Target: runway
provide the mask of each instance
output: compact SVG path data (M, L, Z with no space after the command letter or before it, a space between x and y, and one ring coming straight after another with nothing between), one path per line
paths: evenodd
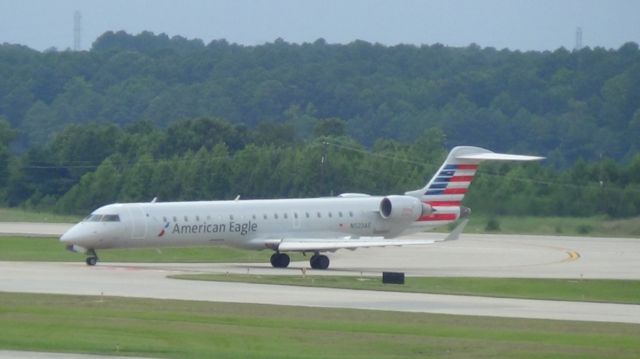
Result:
M168 279L171 274L210 272L229 273L299 274L302 267L308 267L308 262L295 262L286 270L271 268L267 263L245 264L165 264L100 263L95 268L84 265L82 256L78 255L77 263L0 262L0 291L15 292L118 296L303 306L365 309L466 315L640 323L640 305L551 301L351 290L233 283L191 281ZM379 276L382 271L403 271L410 275L503 277L640 279L640 239L463 234L459 241L442 243L430 246L363 249L355 251L340 251L331 254L331 269L327 271L308 271L312 275L350 275L371 274ZM443 234L420 234L418 236L437 237ZM4 227L0 223L0 234Z
M16 292L116 296L131 297L283 305L396 311L485 316L515 317L634 323L640 323L640 306L615 304L531 300L390 292L350 290L236 283L191 281L168 279L167 275L183 273L164 269L142 268L136 265L105 264L94 267L88 267L80 263L46 263L0 262L0 291Z

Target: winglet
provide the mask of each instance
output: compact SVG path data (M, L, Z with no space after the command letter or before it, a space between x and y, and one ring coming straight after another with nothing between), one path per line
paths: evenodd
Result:
M466 218L460 222L453 231L452 230L449 234L443 241L453 241L459 239L460 234L462 233L469 220L470 219Z

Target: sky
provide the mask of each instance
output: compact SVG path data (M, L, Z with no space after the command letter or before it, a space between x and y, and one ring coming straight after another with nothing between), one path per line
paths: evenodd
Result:
M616 48L629 41L640 43L640 0L386 0L181 0L0 0L0 43L22 44L41 51L53 47L61 50L73 47L73 16L75 11L80 11L82 18L81 49L90 49L92 42L104 32L122 30L134 34L144 31L201 39L206 43L217 38L245 45L262 44L280 38L293 43L311 42L323 37L328 43L348 43L358 39L386 45L407 44L440 44L459 47L474 43L482 47L507 48L513 50L554 50L561 47L571 49L575 48L577 26L582 28L582 46Z

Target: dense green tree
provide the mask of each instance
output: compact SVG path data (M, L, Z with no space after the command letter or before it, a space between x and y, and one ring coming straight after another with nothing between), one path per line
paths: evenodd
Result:
M520 52L480 47L474 44L460 48L431 45L416 46L402 45L390 47L359 41L344 45L331 45L322 40L299 45L279 40L259 46L243 46L216 39L206 46L202 41L145 32L135 35L119 32L107 32L98 38L89 52L57 51L39 52L20 46L0 44L0 114L21 132L16 148L20 151L47 143L69 123L100 122L106 121L124 125L144 119L165 128L178 121L196 118L222 118L235 125L243 124L251 128L261 123L288 123L302 139L310 137L319 118L339 118L346 122L345 132L370 147L379 138L390 138L412 143L425 129L436 127L443 129L447 137L446 145L471 144L507 149L523 149L541 154L553 154L555 165L565 165L580 157L592 160L604 154L618 160L629 160L638 146L634 118L640 102L640 52L636 43L629 43L616 50L583 48L579 51ZM242 147L229 143L232 150Z
M325 136L344 136L346 133L346 122L340 119L336 118L329 118L318 121L314 128L314 136L318 137Z
M147 201L156 196L166 200L253 198L332 195L342 192L397 193L421 187L431 177L451 147L462 144L483 146L495 150L547 155L546 166L484 165L465 204L494 213L632 216L639 210L640 52L636 43L628 43L618 49L586 48L576 51L521 52L471 46L456 48L439 45L387 46L359 41L344 45L328 44L322 39L312 43L290 44L280 39L260 46L242 46L217 39L206 45L202 41L145 32L137 35L108 32L98 38L90 51L35 51L21 46L0 44L0 198L5 204L56 208L62 211L85 211L111 201Z
M8 121L0 116L0 199L4 198L3 189L6 185L8 181L9 175L9 167L10 163L11 155L9 151L9 145L14 139L17 134L11 127Z

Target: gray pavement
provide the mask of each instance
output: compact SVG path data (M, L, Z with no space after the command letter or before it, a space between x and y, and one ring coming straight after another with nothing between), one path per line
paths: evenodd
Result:
M46 223L24 222L0 222L0 235L35 236L47 236L58 237L62 235L67 229L71 228L74 224L64 223Z
M249 264L119 263L100 263L95 267L87 267L79 254L77 263L0 262L0 291L16 292L139 297L321 307L349 308L468 315L640 323L640 305L548 301L386 292L262 285L242 283L223 283L175 280L166 278L167 275L185 273L208 273L300 274L303 268L308 267L308 262L294 262L289 269L273 269L266 263ZM464 234L460 240L427 246L361 249L356 251L343 250L330 254L332 263L329 271L308 271L307 275L379 275L383 271L405 271L407 275L504 277L640 279L640 239L541 236L493 235L472 235ZM0 223L0 232L12 231L23 233L60 233L67 227L47 225L17 224L13 227ZM414 234L415 238L440 238L444 234Z
M529 300L445 295L351 290L216 282L191 281L168 279L166 275L183 273L183 271L150 268L146 266L107 264L89 267L81 263L48 263L0 262L0 291L13 292L116 296L243 303L380 310L486 316L634 323L640 323L640 305Z

